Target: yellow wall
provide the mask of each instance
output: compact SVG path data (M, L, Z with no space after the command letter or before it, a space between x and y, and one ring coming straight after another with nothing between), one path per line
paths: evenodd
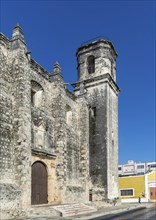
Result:
M156 181L156 172L151 172L153 173L149 173L148 176L148 181L153 181L151 180Z
M131 176L129 177L119 177L119 194L120 198L134 198L138 198L140 196L141 198L141 193L144 192L145 192L145 180L144 176ZM127 189L129 188L134 189L134 196L123 196L121 197L120 194L120 189Z

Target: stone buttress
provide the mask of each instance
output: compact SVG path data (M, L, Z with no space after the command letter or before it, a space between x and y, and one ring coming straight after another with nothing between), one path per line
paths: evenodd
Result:
M23 35L21 28L17 25L14 29L13 34L11 40L6 39L2 34L1 37L1 46L0 50L1 68L1 101L2 99L1 106L1 114L2 118L1 129L1 148L2 165L0 166L1 170L1 185L2 189L1 200L1 208L6 210L9 209L13 214L20 211L21 208L26 209L24 208L30 207L31 201L31 115L29 98L30 90L30 84L29 79L30 73L30 69L28 65L28 59L26 55L27 50Z

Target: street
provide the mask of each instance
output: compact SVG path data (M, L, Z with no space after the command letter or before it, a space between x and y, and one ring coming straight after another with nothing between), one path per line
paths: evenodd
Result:
M155 220L156 218L156 205L149 205L149 207L146 203L146 206L142 206L131 209L133 208L130 206L122 206L122 210L124 211L121 211L121 208L116 207L116 209L112 207L109 210L108 208L104 210L104 209L100 211L100 210L95 213L85 214L87 215L75 216L64 217L50 216L52 215L47 216L43 216L39 215L20 218L16 218L13 220L64 220L62 219L67 220ZM113 212L114 209L114 214ZM105 214L108 213L110 214Z
M95 218L92 219L95 220L155 220L156 218L156 206L155 206L151 208L144 208L139 210L135 210L123 212L118 214L108 215Z

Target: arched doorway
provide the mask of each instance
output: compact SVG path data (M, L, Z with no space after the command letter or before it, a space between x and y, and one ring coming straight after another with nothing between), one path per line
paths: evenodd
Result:
M47 172L46 167L42 162L36 161L32 166L32 180L31 191L32 189L31 196L31 201L32 205L42 204L46 204L47 202Z

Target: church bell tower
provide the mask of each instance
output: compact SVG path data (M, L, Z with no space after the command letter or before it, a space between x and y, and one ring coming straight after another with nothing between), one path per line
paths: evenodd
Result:
M109 40L99 39L94 41L80 47L77 51L76 56L77 56L78 82L73 85L75 94L79 97L84 97L88 103L89 119L89 173L92 186L92 194L93 201L111 200L118 197L118 99L119 89L116 83L116 62L117 54L112 43Z

